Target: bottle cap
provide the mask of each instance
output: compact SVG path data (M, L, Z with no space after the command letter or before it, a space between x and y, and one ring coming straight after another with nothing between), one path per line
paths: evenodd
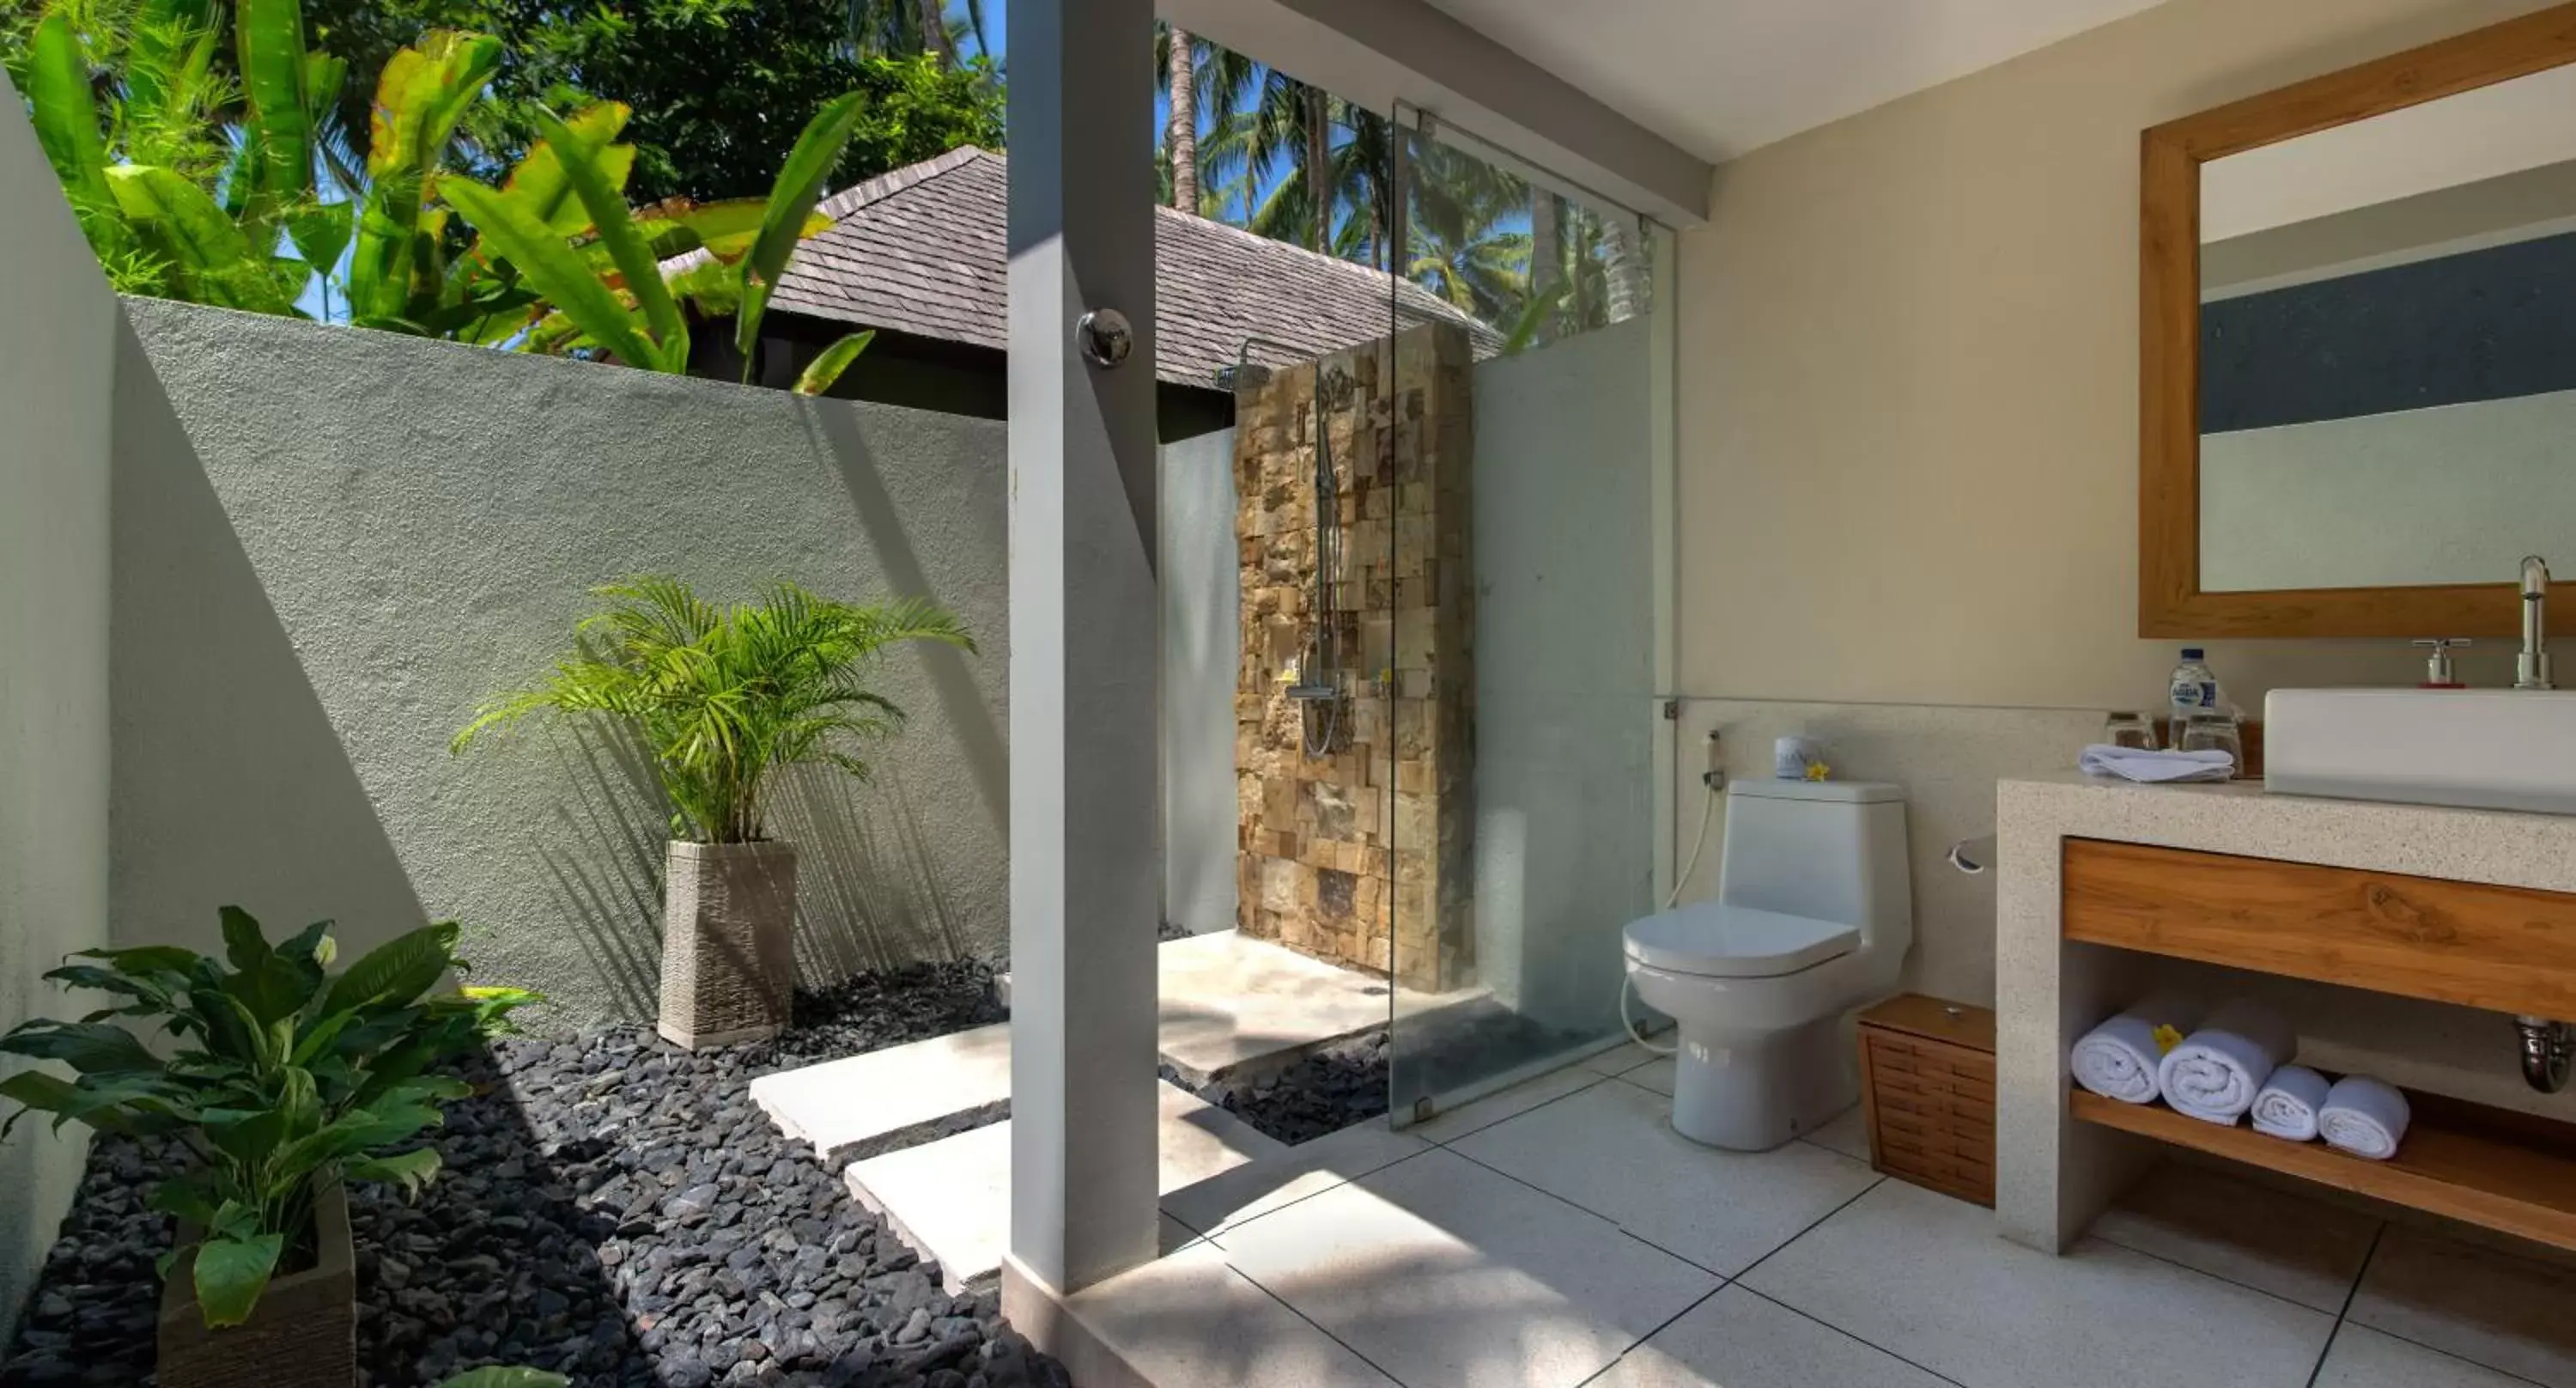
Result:
M2205 648L2187 647L2181 650L2181 658L2188 661L2198 661L2205 657Z

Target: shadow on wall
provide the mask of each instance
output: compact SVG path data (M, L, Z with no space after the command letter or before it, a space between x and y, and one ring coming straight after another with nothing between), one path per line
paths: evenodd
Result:
M604 721L546 723L541 734L561 792L553 806L554 832L539 837L537 848L561 918L570 924L593 971L625 1016L657 1015L670 806L644 745L633 730Z
M866 783L825 768L802 768L788 776L776 803L771 833L795 845L800 857L796 947L798 978L812 985L927 958L926 937L935 937L940 957L959 958L973 952L937 862L937 854L900 772L879 766Z
M221 953L216 907L235 903L268 921L298 925L325 917L339 921L342 949L353 957L427 919L401 863L263 586L130 324L120 321L114 392L111 546L116 555L111 602L111 930L115 944L171 943Z
M809 409L806 417L823 452L835 462L891 593L940 599L956 610L955 604L937 590L907 528L874 450L856 427L856 416L845 410ZM995 623L975 626L980 658L946 646L924 645L911 655L927 669L942 711L965 753L967 771L995 828L1007 832L1009 775L1006 736L967 662L974 658L1006 667L1005 626ZM1006 544L992 546L992 553L1007 553ZM997 675L991 682L998 693L1002 682Z

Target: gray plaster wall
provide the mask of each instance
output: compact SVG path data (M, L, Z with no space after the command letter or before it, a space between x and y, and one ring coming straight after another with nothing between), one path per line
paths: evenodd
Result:
M868 783L800 777L772 827L802 853L799 965L809 980L925 958L998 953L1006 942L1006 436L1000 423L771 392L157 302L131 301L119 360L114 523L114 913L120 938L213 942L218 905L241 903L277 930L332 916L351 950L432 917L464 920L477 979L543 988L559 1021L652 1014L666 812L632 749L602 734L539 727L451 758L447 743L484 697L538 676L567 645L594 584L648 571L680 575L713 599L748 598L779 577L846 599L925 594L961 614L983 649L897 652L878 685L913 716Z
M0 76L0 245L0 416L0 1031L38 1015L69 1016L63 995L39 976L72 950L106 944L108 919L109 403L118 309L40 151L17 93ZM27 1122L0 1145L0 1344L13 1338L33 1276L78 1183L86 1146L80 1128L56 1136L43 1122Z

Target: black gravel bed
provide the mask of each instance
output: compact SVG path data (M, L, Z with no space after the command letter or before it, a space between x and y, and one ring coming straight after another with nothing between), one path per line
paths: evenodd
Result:
M814 1385L853 1388L1069 1388L1065 1372L1001 1323L995 1295L946 1296L937 1278L800 1145L788 1144L747 1096L756 1075L1004 1019L981 964L922 965L853 980L799 1000L795 1029L777 1041L689 1054L630 1024L566 1035L506 1038L462 1071L482 1092L452 1107L435 1140L447 1169L414 1206L380 1187L356 1187L351 1204L358 1254L362 1383L382 1388L435 1383L465 1368L508 1362L557 1370L586 1388L701 1388L713 1384ZM24 1329L0 1371L0 1388L148 1383L158 1288L152 1260L169 1245L168 1220L142 1207L143 1187L165 1168L160 1151L127 1139L100 1138L63 1235L48 1255Z
M1222 1079L1193 1088L1169 1065L1159 1067L1163 1079L1243 1119L1249 1126L1291 1147L1388 1112L1391 1048L1387 1032L1383 1029L1312 1051L1284 1069L1240 1080Z

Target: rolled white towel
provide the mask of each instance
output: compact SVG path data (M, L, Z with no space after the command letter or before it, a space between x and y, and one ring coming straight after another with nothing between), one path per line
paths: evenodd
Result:
M2179 1112L2211 1122L2231 1126L2247 1112L2271 1073L2296 1053L2296 1035L2277 1013L2250 1000L2238 999L2223 1005L2162 1060L2158 1083L2166 1102Z
M2358 1075L2345 1077L2332 1086L2319 1113L2319 1129L2326 1142L2334 1148L2373 1160L2388 1160L2395 1155L2411 1120L2411 1107L2402 1092L2380 1080Z
M2133 1104L2151 1103L2159 1094L2159 1068L2166 1048L2154 1036L2159 1028L2170 1027L2177 1038L2190 1030L2199 1017L2198 1010L2180 998L2161 994L2142 1001L2092 1029L2075 1043L2069 1062L2076 1081L2094 1094Z
M2280 1066L2269 1076L2258 1093L2250 1111L2254 1130L2266 1135L2303 1143L2319 1136L2319 1116L2330 1091L2329 1081L2312 1069L2294 1064Z

